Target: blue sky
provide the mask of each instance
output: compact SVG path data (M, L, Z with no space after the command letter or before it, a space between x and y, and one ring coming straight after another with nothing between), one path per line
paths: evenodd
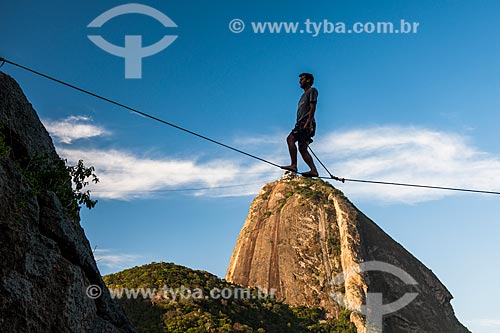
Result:
M129 2L117 1L3 2L0 12L0 56L41 71L280 164L289 163L284 139L293 125L300 91L298 73L314 72L319 93L317 115L318 129L314 148L335 175L344 177L474 188L500 191L500 149L498 142L500 70L499 1L317 1L309 4L301 1L220 1L214 2L142 1L171 18L178 27L165 27L152 17L136 14L117 16L98 28L87 28L88 24L106 10ZM82 212L82 224L95 251L103 274L154 261L169 261L224 276L230 256L251 201L263 183L280 178L281 171L31 74L6 64L2 69L17 80L52 135L60 156L95 166L101 181L93 193L100 202L94 210ZM452 303L459 319L475 332L500 332L500 321L496 302L500 297L496 282L500 279L498 241L500 226L497 210L498 196L347 183L335 183L362 211L437 274L455 297ZM307 19L316 22L344 22L348 28L357 22L419 22L417 34L361 34L253 33L251 22L301 22L300 29ZM115 45L124 45L124 35L142 35L143 46L154 44L165 35L179 36L166 50L142 59L142 79L125 79L124 59L104 52L86 37L98 34ZM241 18L246 28L240 33L230 32L229 21ZM210 190L184 191L178 189L215 188Z

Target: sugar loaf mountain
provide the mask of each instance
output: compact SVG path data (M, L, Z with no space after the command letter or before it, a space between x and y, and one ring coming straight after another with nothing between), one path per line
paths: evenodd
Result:
M101 277L90 246L80 222L78 205L71 184L69 171L55 151L52 141L18 84L9 76L0 72L0 275L0 326L2 332L298 332L427 332L454 333L469 332L455 317L451 304L452 295L432 272L355 207L341 192L321 180L287 176L265 185L253 201L237 241L224 280L212 274L165 262L153 263ZM234 298L182 298L156 294L145 297L120 298L108 291L126 288L147 288L161 290L163 286L169 286L171 291L200 290L207 296L211 290L242 288L250 290L252 297ZM380 304L399 304L401 299L409 301L384 313L379 326L372 324L370 311L365 311L372 295L381 295ZM89 285L97 285L104 291L100 297L88 297L86 292ZM260 290L274 291L275 297L254 297ZM370 269L358 269L371 263L379 265ZM410 284L404 276L393 273L403 272L412 279ZM391 272L383 267L393 267Z

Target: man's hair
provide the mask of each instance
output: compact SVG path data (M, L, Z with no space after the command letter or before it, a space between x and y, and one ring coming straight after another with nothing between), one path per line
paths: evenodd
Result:
M305 76L303 77L307 78L305 79L310 81L311 85L313 85L314 81L314 76L312 74L308 73L301 73L300 75L299 73L299 78Z

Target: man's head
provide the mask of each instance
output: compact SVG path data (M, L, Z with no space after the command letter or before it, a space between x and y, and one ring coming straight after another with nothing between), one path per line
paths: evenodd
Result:
M313 85L314 81L314 77L312 74L308 73L301 73L300 75L299 73L300 82L299 80L301 88L307 88Z

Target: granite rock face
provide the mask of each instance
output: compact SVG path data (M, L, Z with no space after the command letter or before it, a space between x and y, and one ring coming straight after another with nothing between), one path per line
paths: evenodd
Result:
M274 288L277 296L292 305L322 306L330 316L337 316L340 308L339 303L352 310L351 321L357 326L358 332L375 332L382 324L376 325L365 316L366 312L360 311L362 305L367 303L367 298L382 294L382 304L391 304L410 292L418 294L408 305L383 317L383 332L427 332L454 333L469 332L456 318L450 303L451 294L432 272L355 207L342 193L323 181L291 176L286 176L275 182L266 184L252 203L246 220L237 240L226 275L227 281L251 287ZM407 273L414 281L409 285L409 278L394 275L394 267ZM387 273L386 264L392 265Z
M0 325L2 332L135 332L123 311L110 297L100 275L89 243L79 223L67 219L59 199L53 192L45 190L33 191L22 173L22 165L38 153L50 158L58 158L51 139L18 84L9 76L0 71L0 144L3 148L0 152L0 259ZM92 300L85 294L89 285L97 285L104 291L101 297Z

